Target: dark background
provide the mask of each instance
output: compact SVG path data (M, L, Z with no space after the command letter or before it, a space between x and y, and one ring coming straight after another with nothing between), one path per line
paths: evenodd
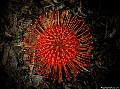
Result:
M92 31L90 32L93 34L94 40L94 59L91 60L92 64L94 64L92 72L94 77L93 81L95 80L97 83L98 89L100 89L100 87L120 87L120 78L119 80L120 72L120 67L119 69L120 61L119 63L120 57L120 18L120 6L118 0L83 0L82 2L83 8L83 12L89 17L85 18L87 23L91 26ZM3 0L1 1L0 2L0 27L1 25L0 34L0 40L5 42L6 43L12 40L14 40L13 39L5 36L5 29L4 24L7 25L11 24L9 22L8 24L8 19L6 16L6 14L10 13L14 13L14 11L9 12L8 3L11 1ZM9 78L8 74L4 71L5 69L3 65L1 65L0 72L0 76L2 80L0 83L0 89L4 89L4 86L6 86L6 83L7 81L3 79L7 77L8 80ZM107 68L107 70L98 66L96 63L96 60L98 63L100 58L101 59L103 63L101 66ZM4 46L1 46L0 56L0 60L2 60L2 56L4 51ZM108 23L108 33L106 37L104 37L106 27L106 23ZM36 0L33 2L37 3L35 5L39 7L38 3L40 3L41 2ZM67 3L64 5L69 6L74 3L69 3L68 4L68 0L66 0ZM112 32L114 27L116 29L116 33L114 35ZM25 0L21 0L20 4L24 2L28 2ZM74 4L78 2L80 0L76 0ZM91 13L87 13L90 9ZM111 21L109 20L113 18L113 20ZM4 22L2 22L2 19L4 19ZM112 37L109 36L111 33ZM92 88L87 88L90 89L94 89ZM19 7L17 10L19 11ZM17 88L12 88L15 89ZM10 0L12 1L14 0ZM72 8L74 8L73 6ZM23 16L25 16L24 14ZM10 89L12 89L11 87ZM96 87L95 89L97 89ZM14 3L13 4L14 6ZM118 18L115 18L116 17ZM95 40L96 39L98 40Z

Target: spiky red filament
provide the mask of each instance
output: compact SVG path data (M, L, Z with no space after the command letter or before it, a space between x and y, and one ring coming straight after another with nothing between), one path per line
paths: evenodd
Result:
M28 60L29 58L30 62L32 59L32 64L34 61L34 69L38 72L44 75L45 76L62 81L65 72L65 77L70 78L68 77L74 76L83 71L83 70L88 71L87 68L89 61L90 63L90 59L91 55L90 54L92 47L93 49L91 40L92 36L90 34L89 29L86 25L82 20L78 20L78 17L76 16L74 17L69 13L66 14L67 11L64 11L60 16L58 11L55 13L51 12L46 14L44 17L40 16L39 19L35 19L35 23L32 28L33 29L28 29L24 41L26 44L26 46L24 48L26 49L27 59Z
M41 50L37 53L39 54L50 64L53 66L57 65L60 66L64 65L69 62L73 59L75 59L75 57L77 54L79 46L78 47L79 41L78 43L77 37L74 33L73 30L68 30L70 29L60 26L54 26L50 28L48 28L42 33L44 34L41 34L39 39L38 40L38 49Z

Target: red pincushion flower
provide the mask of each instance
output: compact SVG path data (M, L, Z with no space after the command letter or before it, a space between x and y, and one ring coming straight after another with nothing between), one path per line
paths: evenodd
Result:
M84 70L88 71L86 69L90 60L91 55L90 54L92 48L92 42L91 40L92 36L90 35L89 28L84 22L83 20L79 20L77 16L73 17L70 13L67 13L67 11L65 11L60 15L59 16L59 11L54 12L46 13L47 14L43 16L45 17L39 16L39 19L35 19L35 23L32 27L31 29L27 29L27 31L24 41L26 44L26 46L24 47L28 56L27 55L27 60L30 60L34 65L34 70L39 73L44 75L45 76L50 77L54 79L63 80L63 79L64 74L66 78L68 78L72 76L76 76L76 75Z

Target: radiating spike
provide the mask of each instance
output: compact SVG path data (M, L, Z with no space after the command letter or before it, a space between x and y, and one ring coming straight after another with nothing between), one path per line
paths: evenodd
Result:
M68 65L68 67L73 75L74 76L76 76L76 70L75 72L73 65L72 67L71 63L66 64Z
M85 23L83 22L81 26L75 31L75 35L76 34L82 29L83 26L84 28Z
M41 32L40 32L36 29L36 25L34 25L32 29L34 30L39 34L41 34Z
M48 70L49 69L46 69L49 65L47 62L44 66L43 64L44 68L44 70L47 74Z
M66 77L69 77L69 74L67 70L65 65L63 65L65 73L66 73Z
M79 38L79 41L81 41L88 37L91 39L92 35L91 37L89 32L88 34L84 35Z
M87 37L89 38L79 39L79 41L84 42L90 41L91 39L91 37Z
M84 64L82 64L76 60L72 60L75 62L84 70L90 72L90 71L86 69L86 68L82 66Z
M60 65L59 68L59 80L62 81L62 69Z
M44 29L48 29L47 28L44 22L43 21L42 16L39 16L40 21L44 28Z
M65 14L63 22L63 26L66 26L67 24L67 15Z
M92 46L88 49L87 54L88 55L90 53L93 48Z
M42 27L38 24L37 23L38 28L43 32L44 31Z
M42 69L46 64L46 62L42 60L40 60L42 68L41 66Z
M73 27L77 20L75 20L79 17L77 16L76 16L72 18L70 22L69 27L73 28Z
M70 17L71 19L72 14L68 14L67 18L68 17L66 24L67 22L67 27L70 21Z
M56 26L58 22L58 17L56 13L55 15L54 19L55 18L54 22L54 26Z
M52 12L50 20L51 24L51 26L55 26L56 24L56 18L57 20L56 15L57 14L53 14Z
M57 74L58 70L57 72L57 62L54 67L55 74Z
M60 24L59 18L60 19L59 15L59 11L56 11L57 15L58 27Z
M82 20L78 21L73 25L71 29L75 30L76 28L76 26L77 28L80 23L81 21Z
M62 11L64 12L61 14L61 19L60 20L62 26L63 24L66 13L66 11Z
M48 27L46 28L50 27L50 25L49 18L47 18L48 14L47 12L46 14L46 19Z
M92 44L94 43L90 41L90 42L85 43L87 44L82 44L82 47L88 47Z
M54 18L53 20L52 18L51 25L52 26L53 26L55 22Z
M87 32L88 32L89 28L86 29L88 30L86 30L80 34L79 33L78 37L82 35Z
M81 47L77 49L82 50L83 50L83 51L88 49L85 47L86 48L82 47Z
M50 23L50 27L53 25L51 24L53 15L51 11L49 14Z

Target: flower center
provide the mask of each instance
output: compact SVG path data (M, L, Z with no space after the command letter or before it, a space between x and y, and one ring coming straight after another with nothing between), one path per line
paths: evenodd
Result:
M50 64L54 66L55 65L57 64L59 66L65 65L65 64L70 62L73 58L74 59L77 54L78 44L79 44L77 38L78 37L74 34L73 30L70 30L67 28L59 26L55 26L50 28L49 28L44 31L42 35L41 35L39 40L38 43L40 51L40 55Z

